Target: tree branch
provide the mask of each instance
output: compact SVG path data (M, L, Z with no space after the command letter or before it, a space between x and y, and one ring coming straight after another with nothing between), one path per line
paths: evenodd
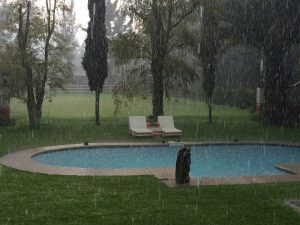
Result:
M136 15L142 20L145 20L146 18L146 14L143 13L138 11L137 9L132 6L128 8L130 9L129 10Z
M194 7L190 7L192 8L190 9L185 13L179 17L179 18L175 23L171 25L168 31L169 32L170 32L174 29L181 24L181 22L191 14L193 13L194 9Z

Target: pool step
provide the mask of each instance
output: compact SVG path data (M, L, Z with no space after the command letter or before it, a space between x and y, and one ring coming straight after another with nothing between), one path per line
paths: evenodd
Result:
M171 147L183 147L186 145L184 144L186 143L182 142L169 141L167 142L170 148Z

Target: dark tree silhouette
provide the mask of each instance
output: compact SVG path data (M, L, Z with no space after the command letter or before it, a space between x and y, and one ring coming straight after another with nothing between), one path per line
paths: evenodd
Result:
M149 53L147 58L150 62L151 70L153 81L153 94L152 98L153 114L154 119L156 120L158 116L164 114L164 110L163 106L165 89L164 80L165 67L167 58L172 50L179 46L178 40L175 40L175 34L183 23L194 11L199 2L196 0L170 0L166 1L156 0L147 0L143 1L137 0L132 0L130 1L123 1L123 6L128 12L131 18L139 22L143 29L140 29L141 33L145 37L149 38Z
M103 90L103 86L108 74L108 65L107 61L108 43L106 36L105 14L106 12L105 0L89 0L88 5L90 20L87 31L87 37L85 41L86 46L85 48L85 52L82 63L84 69L85 69L89 82L90 90L95 92L95 111L96 125L100 125L100 110L99 112L100 104L100 95Z
M221 22L216 9L216 1L206 1L204 6L202 24L202 29L200 45L200 51L199 55L203 71L203 88L206 94L206 99L208 107L208 120L211 124L213 120L212 117L212 101L215 85L215 80L217 68L217 54L220 49L222 42L221 32L219 27Z
M287 97L287 93L291 76L290 52L293 45L299 43L300 39L300 16L299 12L300 6L300 2L295 0L288 0L284 1L280 0L253 0L249 1L245 0L232 0L232 12L233 18L232 22L235 32L235 36L257 48L262 50L266 59L265 66L265 75L264 84L265 88L264 95L265 103L263 117L264 123L272 125L284 125L287 121L288 104Z
M213 122L212 110L212 103L215 86L215 79L217 71L218 56L219 56L223 48L225 49L228 44L230 37L228 33L228 28L225 22L225 17L228 9L228 5L226 1L222 0L202 0L201 5L194 14L194 19L193 23L195 28L189 29L185 38L185 44L194 50L194 52L198 57L201 62L202 70L203 83L202 84L206 97L206 101L208 106L208 122L211 123ZM200 23L196 22L200 20Z

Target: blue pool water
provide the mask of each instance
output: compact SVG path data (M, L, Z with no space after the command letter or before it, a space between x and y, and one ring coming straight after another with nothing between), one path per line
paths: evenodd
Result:
M284 163L300 163L300 148L296 147L257 145L212 145L208 146L193 146L191 154L192 163L191 166L191 175L195 177L214 177L237 176L254 176L265 175L282 174L283 172L276 169L275 166ZM93 148L66 150L44 153L34 156L33 160L44 164L67 167L90 168L147 168L170 167L175 167L177 152L180 147L121 147L116 148Z

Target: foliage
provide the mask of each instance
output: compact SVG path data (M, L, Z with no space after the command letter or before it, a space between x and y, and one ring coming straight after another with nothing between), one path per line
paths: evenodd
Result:
M298 45L294 46L293 47L291 53L291 59L293 67L292 76L293 76L292 81L292 83L294 83L298 81L300 81L300 46Z
M25 73L23 69L20 65L21 63L19 54L18 50L12 45L8 44L6 46L2 46L3 48L1 52L0 50L0 60L1 58L0 67L0 76L3 76L2 77L1 81L3 79L7 80L9 89L10 89L10 93L11 97L16 97L20 99L25 100L26 92L25 77Z
M117 35L126 31L129 30L132 25L132 20L127 21L128 18L126 16L122 11L120 7L121 1L119 0L112 1L110 0L105 0L106 2L106 20L107 36L110 40Z
M51 6L51 1L45 0L48 4L46 8L36 6L33 2L22 0L16 0L3 5L3 19L1 23L2 31L5 34L1 40L1 45L5 44L7 49L13 49L15 53L13 59L9 56L10 52L6 51L6 58L10 59L9 64L9 69L10 79L12 83L17 84L16 87L20 87L20 91L16 94L27 101L29 120L31 121L30 126L38 126L42 114L41 110L45 95L48 90L55 87L62 87L64 83L69 80L72 75L72 53L76 43L74 36L76 29L74 26L74 16L71 9L60 0L56 0ZM11 68L20 68L19 71Z
M153 90L153 80L151 75L150 56L148 47L146 41L147 38L133 32L128 32L120 35L112 41L111 49L116 59L116 63L120 66L120 70L123 75L123 80L118 85L114 92L116 107L116 111L118 111L118 105L127 104L126 102L131 101L135 97L144 97L145 94L150 94ZM194 63L196 62L189 60L193 57L189 53L182 49L176 49L165 58L164 81L165 90L164 95L166 97L187 95L190 91L190 86L198 77Z
M77 43L74 37L76 32L75 19L73 13L68 6L61 2L57 4L60 11L56 14L56 28L53 34L53 38L51 40L49 50L49 58L48 62L49 66L49 75L48 79L50 87L61 87L63 82L68 81L72 75L71 68L72 70L72 63L73 51L77 44ZM45 33L47 25L45 21L45 9L32 4L31 27L28 37L30 52L29 50L31 63L33 67L35 77L34 78L35 82L38 83L41 76L41 72L43 65L43 55L45 44ZM17 0L5 6L6 7L3 15L5 19L3 22L2 26L6 34L6 38L1 40L8 45L10 49L14 48L16 42L14 38L18 31L18 14L17 9L20 3L24 5L26 1ZM18 66L18 63L14 63L14 60L11 60L12 66Z
M241 86L249 88L254 89L259 85L260 79L262 79L259 66L259 56L258 52L254 49L248 46L241 45L237 45L227 49L223 54L221 58L218 63L218 71L220 71L216 79L216 87L219 88L233 89L237 88Z
M263 118L265 123L282 126L288 120L287 115L288 108L287 99L287 92L291 77L292 65L290 59L291 48L300 41L300 37L299 33L300 17L299 11L300 5L299 1L287 0L288 1L272 0L259 1L261 0L246 1L234 0L232 3L232 28L236 38L248 43L257 48L263 51L265 58L265 69L266 73L264 85L265 89L264 95L265 101L264 114Z
M127 106L137 98L142 100L147 98L151 93L153 83L149 81L148 76L149 78L150 69L144 66L143 62L140 63L136 63L135 65L131 65L127 67L122 67L123 78L121 82L113 89L113 96L115 108L114 115L118 113L123 106Z
M215 87L215 79L218 73L217 67L219 55L225 50L229 42L230 44L231 37L229 33L227 21L228 5L226 1L212 0L214 1L201 1L201 7L194 13L193 18L188 25L190 27L186 29L186 34L184 37L185 43L192 49L194 54L198 57L202 67L202 86L206 95L206 101L208 105L208 121L212 123L212 99Z
M116 60L117 65L122 66L131 63L133 59L134 60L146 59L150 59L149 44L148 42L146 46L145 44L147 37L142 36L132 31L129 31L118 35L112 40L110 49L112 53Z
M169 99L173 96L188 96L191 91L191 87L194 83L199 77L197 71L197 62L194 60L189 52L185 53L183 50L178 50L174 53L169 55L165 60L165 70L164 77L165 93L165 97Z
M85 41L86 45L85 52L82 63L83 66L86 71L89 80L89 84L91 91L98 91L102 92L102 88L105 80L107 76L107 51L108 45L106 37L105 18L104 16L98 16L100 15L105 14L105 1L99 0L101 1L95 1L89 2L89 9L90 19L87 32L87 37ZM97 11L93 12L94 3L96 6L96 10Z

